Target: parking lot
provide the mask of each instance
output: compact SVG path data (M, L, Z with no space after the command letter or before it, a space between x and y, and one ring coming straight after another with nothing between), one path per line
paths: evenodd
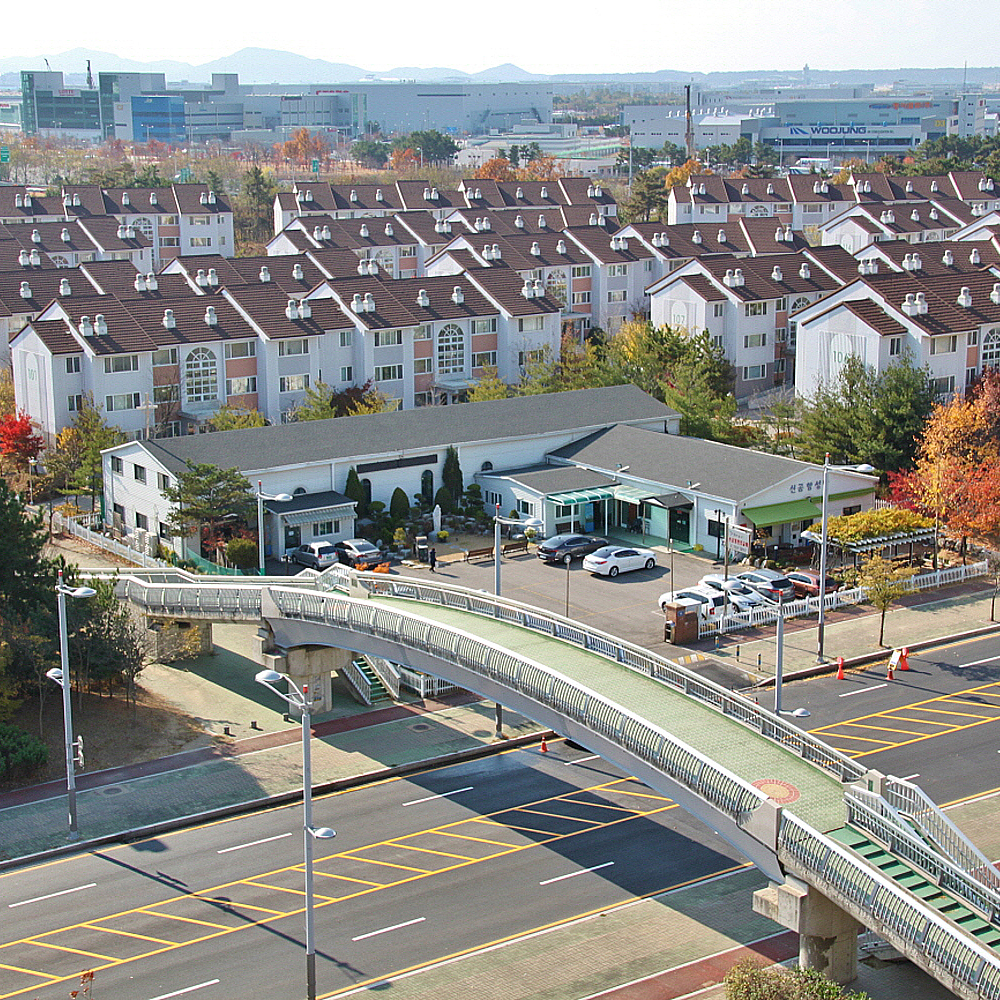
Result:
M656 602L661 593L697 582L700 577L721 568L709 556L677 553L673 556L675 582L671 580L669 552L656 551L657 566L650 570L642 569L613 578L595 576L584 570L580 559L573 560L568 571L564 565L543 562L533 554L503 559L501 571L501 592L503 596L561 614L567 614L567 581L568 585L568 617L651 649L663 650L663 615ZM494 562L483 560L469 563L458 561L439 562L434 576L459 585L494 592ZM430 572L425 567L415 571L401 566L401 574Z

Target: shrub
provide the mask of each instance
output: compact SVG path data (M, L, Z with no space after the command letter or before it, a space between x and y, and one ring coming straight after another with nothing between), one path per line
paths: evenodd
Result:
M439 506L443 514L451 513L454 506L453 496L450 490L445 486L441 486L435 495L435 504Z
M437 532L437 536L438 541L442 542L446 542L449 536L449 532L446 530L442 530Z
M230 563L245 571L258 565L258 550L257 545L252 539L238 537L230 540L226 546L226 556Z
M19 781L30 777L48 761L48 748L39 738L10 724L0 724L0 781Z
M399 524L407 519L409 515L410 505L405 491L400 487L396 487L391 496L390 505L390 515L391 519L395 524Z

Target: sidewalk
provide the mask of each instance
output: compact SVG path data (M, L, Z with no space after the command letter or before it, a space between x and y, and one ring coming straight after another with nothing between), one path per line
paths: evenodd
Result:
M879 646L880 613L867 605L827 612L824 633L824 669L834 669L838 657L843 657L846 663L887 661L894 648L910 647L940 639L954 638L982 629L1000 632L1000 622L990 623L992 587L984 582L972 582L907 596L885 614L884 646ZM714 660L732 673L743 674L748 685L768 682L774 679L777 654L776 627L756 629L745 634L735 633L722 637L717 648L714 640L703 641L689 647L697 652L692 656L683 657L684 650L677 648L678 658L695 670L703 671L708 661ZM783 654L783 676L785 680L823 668L818 658L818 628L815 615L805 619L790 619L785 623Z

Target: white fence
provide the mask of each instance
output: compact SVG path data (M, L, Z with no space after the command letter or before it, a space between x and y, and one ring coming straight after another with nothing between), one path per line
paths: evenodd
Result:
M708 620L699 622L699 638L773 624L781 614L787 619L815 614L819 612L819 597L812 597L778 604L773 604L746 612L737 612L719 620ZM988 562L981 562L917 575L903 582L905 589L912 592L938 587L985 575L988 571ZM865 588L847 588L824 595L824 611L862 602L866 596Z
M63 532L82 539L88 543L143 567L170 567L169 563L149 555L138 547L138 540L135 535L126 536L133 543L119 541L92 530L85 522L92 524L100 523L98 513L89 513L72 517L68 517L53 511L51 524L52 532Z

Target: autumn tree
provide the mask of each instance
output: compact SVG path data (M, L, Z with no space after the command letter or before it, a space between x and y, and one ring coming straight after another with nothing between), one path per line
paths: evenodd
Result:
M9 368L3 368L0 372L0 418L9 416L15 412L16 405L12 372Z
M62 492L89 495L93 503L103 489L103 464L101 452L125 441L126 436L120 429L108 423L100 406L95 406L90 394L84 396L71 427L75 434L66 440L67 448L61 453L57 450L57 461L63 477Z
M500 182L517 180L517 172L507 158L498 156L490 159L478 167L474 173L474 177L478 179L490 179Z
M511 393L510 389L499 377L497 367L485 367L482 375L467 393L467 401L474 402L508 398Z
M14 470L27 468L29 462L37 459L44 446L44 439L35 432L33 423L27 413L22 410L0 418L0 455L9 462Z
M866 558L860 569L854 573L853 584L865 589L867 601L880 612L880 627L878 645L883 646L885 618L887 610L896 601L910 591L909 580L916 571L912 567L900 566L876 554Z
M211 431L222 431L236 429L262 427L267 425L267 421L263 414L256 409L225 405L218 410L208 421L208 425Z
M518 179L528 181L549 181L558 179L563 173L555 157L551 155L539 155L529 160L525 167L518 171Z
M701 162L696 159L689 159L681 165L672 168L666 175L664 179L664 186L668 190L677 185L686 185L692 175L703 173L703 168Z
M304 127L293 132L290 138L281 144L281 154L288 160L302 164L308 163L313 159L325 160L330 155L330 146L325 137L319 132L314 133Z

